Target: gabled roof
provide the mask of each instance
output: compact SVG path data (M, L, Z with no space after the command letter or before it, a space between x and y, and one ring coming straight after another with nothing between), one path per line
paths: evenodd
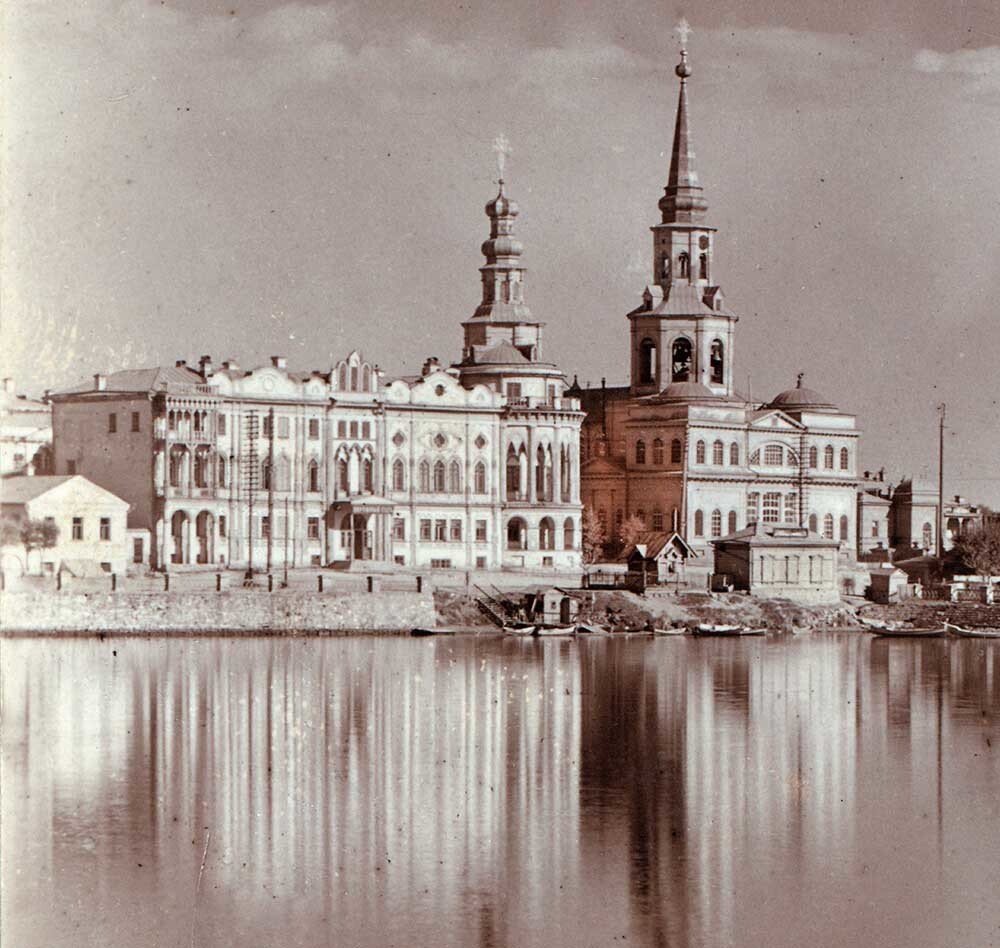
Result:
M677 547L685 557L698 555L678 532L647 532L637 536L636 541L625 549L623 556L626 560L635 552L649 559L655 559L671 546Z
M760 423L772 416L781 420L789 430L800 430L805 427L803 423L793 418L780 409L774 408L766 408L753 411L749 414L751 427L768 427Z
M73 479L74 475L20 476L3 478L0 482L0 503L9 504L19 504L26 503Z
M581 468L586 470L589 475L598 475L603 474L619 476L624 476L627 469L625 459L606 455L588 459L582 463Z
M713 544L742 543L753 546L782 547L808 546L819 547L839 547L839 541L826 538L817 533L809 531L808 527L801 527L793 524L771 523L757 523L749 524L746 528L712 541Z

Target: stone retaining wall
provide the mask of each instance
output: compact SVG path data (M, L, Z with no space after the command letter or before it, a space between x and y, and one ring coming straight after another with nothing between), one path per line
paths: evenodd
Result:
M7 592L0 595L0 629L5 633L170 633L236 633L281 634L299 632L408 631L415 626L435 626L436 616L431 592L330 593L239 591L218 593L73 593L49 594Z

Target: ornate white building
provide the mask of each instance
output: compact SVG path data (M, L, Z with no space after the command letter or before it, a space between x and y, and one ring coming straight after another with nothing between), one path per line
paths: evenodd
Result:
M512 234L518 206L505 195L502 179L498 196L486 208L492 231L483 246L482 302L464 326L463 358L450 368L428 359L419 376L386 381L379 368L356 352L325 370L291 372L282 357L252 371L203 357L196 368L182 361L173 366L95 376L93 383L52 395L55 463L58 473L80 473L131 502L129 525L152 531L151 565L160 568L189 565L254 567L349 565L426 568L579 570L581 563L579 440L583 416L578 399L567 396L564 374L543 356L541 323L534 321L523 297L522 247Z
M707 222L707 202L694 167L694 153L688 126L687 80L692 73L684 50L678 67L680 89L668 183L659 204L662 220L653 226L652 280L643 290L641 304L628 315L630 326L631 378L629 386L570 391L581 398L587 414L582 437L582 498L605 523L609 537L616 537L625 518L639 517L651 531L677 530L697 552L708 553L710 542L755 522L795 524L840 542L842 550L854 552L856 540L856 468L859 431L853 418L801 383L764 404L752 404L734 389L737 315L729 309L713 268L715 228Z

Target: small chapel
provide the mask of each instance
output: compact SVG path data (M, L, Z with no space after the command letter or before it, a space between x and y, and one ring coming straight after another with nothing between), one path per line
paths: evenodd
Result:
M859 430L855 418L806 385L800 373L795 386L760 404L737 392L734 381L738 317L727 304L714 264L715 227L710 224L707 199L698 177L689 122L688 85L693 72L683 47L676 70L679 94L667 184L659 202L660 220L652 226L651 280L642 290L639 305L627 314L630 344L630 384L581 389L577 384L566 394L578 396L586 413L581 440L581 499L603 523L609 540L619 539L624 521L637 517L648 531L676 531L710 569L712 542L757 523L793 525L839 543L840 550L851 555L856 548L856 487Z

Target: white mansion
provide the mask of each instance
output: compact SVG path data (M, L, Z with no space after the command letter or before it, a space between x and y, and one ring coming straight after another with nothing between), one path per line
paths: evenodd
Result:
M542 355L542 324L534 321L523 297L522 246L512 233L518 206L505 195L502 179L498 196L486 206L492 229L483 247L482 302L465 324L462 360L450 368L428 359L419 376L386 381L379 369L356 352L324 370L290 371L282 357L252 371L205 356L197 363L96 375L93 382L52 395L55 469L59 474L81 474L130 502L129 527L149 529L152 547L144 557L153 567L202 566L254 567L350 565L475 569L524 568L580 569L581 529L579 445L582 418L579 400L566 395L565 375Z

